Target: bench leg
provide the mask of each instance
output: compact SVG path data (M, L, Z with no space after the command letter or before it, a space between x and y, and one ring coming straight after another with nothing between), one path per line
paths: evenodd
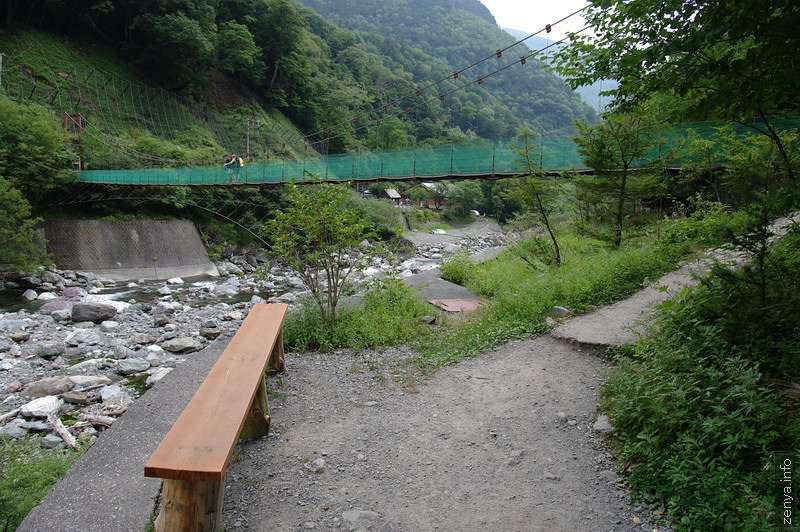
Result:
M279 373L282 373L286 371L284 350L283 341L283 333L282 329L279 333L274 347L268 359L268 365L269 369Z
M244 425L240 434L240 438L247 439L257 439L267 435L269 430L270 421L269 408L265 381L262 375L261 380L249 409Z
M191 531L196 532L219 532L221 528L222 503L223 499L224 481L216 482L200 482L164 479L163 483L161 511L155 521L154 526L155 532Z

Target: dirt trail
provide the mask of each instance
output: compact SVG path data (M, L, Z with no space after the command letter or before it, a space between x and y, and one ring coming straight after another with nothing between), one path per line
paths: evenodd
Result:
M591 428L595 419L598 391L608 369L607 363L562 341L547 336L511 342L490 353L441 370L423 384L414 384L405 373L401 361L412 353L400 351L299 355L288 357L289 373L272 381L274 412L274 432L266 439L241 445L228 473L224 522L226 530L344 530L423 531L654 530L646 510L628 505L610 457Z

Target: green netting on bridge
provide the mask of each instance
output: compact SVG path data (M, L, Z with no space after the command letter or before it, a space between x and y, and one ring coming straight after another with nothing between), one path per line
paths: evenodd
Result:
M309 173L328 181L478 177L513 175L520 170L519 156L513 150L521 138L456 144L304 158L260 161L248 163L229 174L222 165L128 170L85 170L80 173L79 182L130 185L177 185L278 184L309 180ZM691 131L701 138L714 139L721 122L701 122L682 125L660 132L661 143L635 164L643 164L660 158L663 165L679 166L681 162L680 147ZM571 137L537 137L530 140L535 147L533 158L535 164L542 170L550 172L585 169ZM779 129L800 128L800 116L775 119L772 124ZM739 135L754 133L753 129L737 124L734 128Z

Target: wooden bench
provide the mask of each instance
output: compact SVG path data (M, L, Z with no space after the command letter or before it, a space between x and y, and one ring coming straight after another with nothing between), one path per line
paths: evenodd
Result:
M144 467L145 476L163 478L161 510L155 522L155 531L219 531L224 487L224 474L239 438L253 439L267 435L270 419L264 375L267 367L279 372L285 371L282 332L282 323L288 307L283 304L256 304L252 309L204 381Z

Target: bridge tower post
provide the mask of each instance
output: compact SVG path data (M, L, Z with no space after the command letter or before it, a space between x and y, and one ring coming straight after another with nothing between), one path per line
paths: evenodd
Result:
M79 113L74 115L64 112L62 116L62 125L65 133L69 133L73 125L75 126L75 130L80 136L84 131L82 115ZM75 164L77 170L83 170L84 168L82 157L83 153L82 139L79 135L73 145L76 149L77 157Z

